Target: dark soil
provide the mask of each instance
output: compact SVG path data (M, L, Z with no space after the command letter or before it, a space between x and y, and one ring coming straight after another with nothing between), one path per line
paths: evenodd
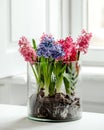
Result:
M46 96L44 95L44 91L45 90L41 89L36 98L35 96L34 98L33 94L30 98L29 104L30 106L30 116L37 118L41 118L55 120L75 120L80 118L81 114L80 98L76 98L74 93L69 96L70 95L66 95L62 93L57 93L53 96Z

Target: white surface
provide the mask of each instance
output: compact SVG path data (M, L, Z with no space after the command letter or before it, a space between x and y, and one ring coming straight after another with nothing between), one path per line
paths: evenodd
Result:
M52 129L57 130L104 130L104 114L92 113L83 113L82 119L76 121L70 122L58 123L54 123L40 122L34 121L27 119L27 111L26 107L20 106L4 105L0 105L0 130L54 130Z

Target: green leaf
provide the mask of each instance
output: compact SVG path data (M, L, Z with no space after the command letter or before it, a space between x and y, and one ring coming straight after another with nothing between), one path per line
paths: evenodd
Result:
M51 96L55 94L55 77L53 76L52 75L51 80L49 87L49 95Z
M66 93L69 94L71 93L70 88L70 84L66 78L64 77L63 79L65 87Z
M66 68L66 65L64 65L59 72L58 76L62 75L64 72Z
M69 74L65 72L63 75L68 81L69 82L71 82L71 78L70 74Z
M56 77L56 92L59 93L62 86L63 76L63 75L58 76L60 77Z
M70 63L70 65L66 67L66 72L64 74L64 79L65 77L64 82L66 89L67 94L69 90L68 90L69 88L71 92L72 89L72 92L75 88L75 86L78 80L78 76L76 68L76 64L74 63ZM68 85L69 83L69 87Z
M33 47L36 51L37 48L36 45L36 41L33 39L32 38Z

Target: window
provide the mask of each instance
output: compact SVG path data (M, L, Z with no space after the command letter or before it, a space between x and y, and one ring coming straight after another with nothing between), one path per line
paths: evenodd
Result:
M26 72L26 64L23 59L20 55L18 51L18 47L17 42L18 44L18 39L23 35L27 37L31 40L33 37L37 40L39 39L43 32L49 33L47 32L49 32L53 34L56 38L58 38L62 36L62 31L61 14L62 4L62 0L16 0L9 0L3 1L5 0L0 0L0 46L0 77L2 77L19 74L25 72ZM69 0L64 0L67 1Z
M88 30L93 32L93 37L91 42L91 46L93 47L100 48L104 48L104 0L88 0Z
M82 59L84 64L87 65L104 65L104 40L103 36L104 32L104 0L50 0L26 0L11 0L3 1L5 0L0 0L1 9L0 14L0 35L3 37L0 37L0 77L16 74L21 73L26 70L26 65L23 60L23 59L20 55L19 56L17 43L19 38L23 35L27 36L30 40L34 37L34 38L39 39L40 35L44 32L49 32L53 34L57 39L61 37L65 38L66 36L71 35L75 38L76 38L82 29L83 28L87 29L87 30L92 32L94 37L90 45L91 45L87 55L83 56ZM38 16L37 14L38 11Z
M85 64L88 64L98 66L104 66L104 56L103 58L104 52L104 25L104 1L102 0L84 0L83 2L83 6L86 6L86 10L85 10L83 15L84 17L82 18L86 17L86 26L88 30L89 31L93 33L93 37L90 44L90 47L88 55L86 55L85 59L87 60L84 60Z
M71 0L71 32L74 37L75 37L79 34L81 29L84 28L90 32L94 33L93 34L93 38L90 44L90 46L87 54L82 57L83 64L85 65L100 66L104 66L104 34L104 15L104 0L81 0L75 1L77 0Z

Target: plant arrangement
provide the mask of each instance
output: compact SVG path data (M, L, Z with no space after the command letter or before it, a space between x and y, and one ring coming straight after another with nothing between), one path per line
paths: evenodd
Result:
M43 34L40 39L40 42L37 47L36 42L33 38L32 41L32 46L25 36L21 37L18 44L19 44L19 50L22 56L24 57L25 61L29 62L30 65L34 75L38 88L37 94L36 96L36 100L35 100L30 97L30 105L31 110L30 115L32 117L55 120L74 120L74 118L79 118L80 108L80 98L77 98L75 94L76 85L78 81L78 79L80 68L79 60L80 58L80 53L82 52L83 54L87 53L88 48L89 46L89 42L93 34L89 33L88 33L84 30L82 30L82 34L78 37L76 41L75 42L71 36L64 38L66 39L61 39L56 41L52 35L48 34ZM31 100L34 100L34 105L35 106L31 105ZM32 109L31 106L34 107Z

